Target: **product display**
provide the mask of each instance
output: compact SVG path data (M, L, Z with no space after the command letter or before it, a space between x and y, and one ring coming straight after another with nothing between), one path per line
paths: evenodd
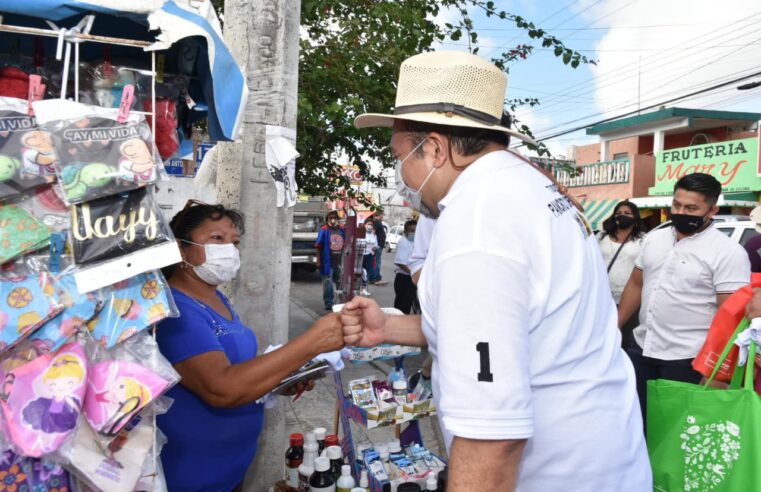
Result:
M50 233L47 227L29 212L15 205L7 204L0 204L0 263L4 263L25 253L37 250L48 245L50 237Z
M75 429L86 390L87 363L82 345L77 341L64 346L58 353L43 355L5 374L3 389L3 397L0 401L0 406L10 440L24 456L38 457L55 451Z
M146 188L108 197L74 206L72 210L72 228L74 259L77 265L101 262L174 240L171 231L160 210L152 192Z
M50 133L58 159L57 172L64 194L64 199L70 204L81 203L139 188L156 181L156 164L160 160L154 146L149 126L142 115L131 113L125 122L117 121L117 111L68 101L45 100L33 103L38 124Z
M79 11L54 2L5 2L12 12L0 11L3 27L0 54L0 305L0 490L11 492L167 492L159 454L166 439L156 426L156 416L169 408L173 400L162 395L179 381L179 375L159 351L151 328L165 317L178 315L169 287L158 269L180 261L179 249L154 195L156 182L166 177L161 159L177 156L182 138L190 140L193 127L208 112L211 139L239 133L226 119L246 92L211 86L219 64L196 63L205 53L210 61L226 59L218 38L208 44L190 39L185 25L166 38L167 20L140 22L160 6L94 5ZM220 34L213 10L204 11L203 3L180 7L185 14L207 21L191 35ZM217 113L211 95L224 94L224 111ZM313 436L308 446L313 466L317 447ZM157 43L149 51L141 48L153 40ZM52 23L63 23L60 32Z
M36 348L42 352L55 352L81 328L96 315L101 306L101 301L99 293L88 293L83 295L79 294L72 274L65 274L55 279L55 287L58 298L63 307L62 311L30 335L29 339L34 343Z
M50 183L55 177L56 158L51 137L48 133L38 128L34 118L27 113L28 102L23 99L0 97L0 201L24 192Z
M167 317L177 314L168 285L159 270L135 276L102 290L103 307L95 318L88 322L87 326L95 340L104 347L111 348L157 323Z
M63 310L64 306L59 300L50 274L43 272L34 274L0 278L0 352L8 350L32 333Z

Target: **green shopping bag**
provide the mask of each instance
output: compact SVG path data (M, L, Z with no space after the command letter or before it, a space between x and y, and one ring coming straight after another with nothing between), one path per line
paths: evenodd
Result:
M708 386L729 352L738 334L747 328L749 323L746 318L738 326L715 366L715 370L705 386L666 380L648 381L647 442L653 473L654 490L671 492L680 491L702 492L717 491L744 492L761 489L761 398L753 389L753 374L756 349L755 343L751 341L747 363L742 368L738 363L729 389L712 388Z

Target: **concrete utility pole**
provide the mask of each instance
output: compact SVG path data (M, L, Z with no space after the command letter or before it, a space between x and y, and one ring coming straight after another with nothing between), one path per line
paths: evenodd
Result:
M220 145L219 162L216 185L219 200L223 204L240 208L246 217L246 232L241 244L241 269L233 297L236 309L244 322L257 332L260 352L270 344L285 343L288 337L288 323L291 263L292 209L276 208L276 189L265 164L265 125L276 125L296 129L300 10L300 0L225 0L224 37L237 61L245 70L249 92L243 125L243 134L239 142ZM280 406L267 412L256 459L246 478L243 491L262 492L283 477L284 465L283 453L287 446L285 431L285 408Z

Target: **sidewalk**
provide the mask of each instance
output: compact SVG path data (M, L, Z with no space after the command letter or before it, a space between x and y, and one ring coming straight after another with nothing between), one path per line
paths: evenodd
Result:
M316 427L325 427L329 434L333 432L336 413L336 395L332 375L317 381L314 391L304 393L294 404L289 398L286 403L286 434L306 432ZM385 379L392 366L383 361L348 365L342 372L342 378L345 386L350 380L367 377ZM292 298L290 304L289 321L290 339L306 330L321 315ZM440 456L446 456L446 450L438 426L438 418L433 417L420 420L420 426L425 446ZM355 445L380 443L394 438L394 427L367 430L352 423L352 432ZM405 361L405 368L410 372L419 368L424 356L414 356Z

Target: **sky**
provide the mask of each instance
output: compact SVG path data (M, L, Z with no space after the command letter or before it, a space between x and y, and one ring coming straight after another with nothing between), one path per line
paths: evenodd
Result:
M746 0L504 0L495 2L498 8L523 17L562 40L566 45L597 61L597 65L583 65L573 69L554 56L551 49L537 49L528 59L511 64L508 82L507 98L537 97L542 102L538 107L519 109L514 116L529 125L538 139L632 111L663 103L668 100L761 71L761 2ZM761 87L744 91L736 90L737 85L761 80L760 75L694 97L666 104L668 106L761 113ZM506 21L478 15L474 19L479 38L480 56L488 56L521 44L532 42L525 33ZM566 156L568 146L597 142L598 138L579 131L544 141L554 156ZM467 50L467 43L447 41L435 48L441 50ZM435 21L450 22L458 16L444 10Z

